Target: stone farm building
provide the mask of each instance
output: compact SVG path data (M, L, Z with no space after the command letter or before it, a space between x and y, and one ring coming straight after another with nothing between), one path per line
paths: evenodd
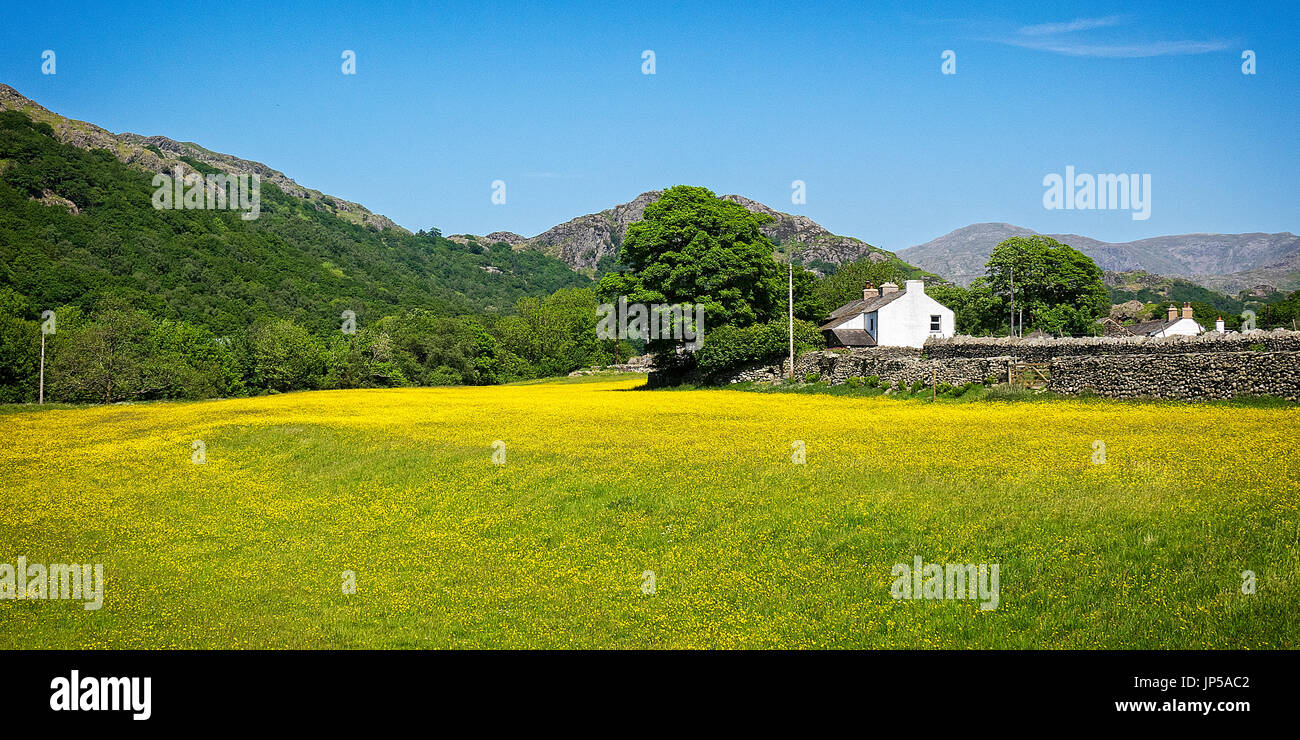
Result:
M864 289L862 299L853 301L833 311L827 322L820 327L829 347L900 346L921 348L930 337L943 338L952 337L955 331L955 313L925 293L924 284L922 280L907 280L903 289L889 281L876 290L869 282Z

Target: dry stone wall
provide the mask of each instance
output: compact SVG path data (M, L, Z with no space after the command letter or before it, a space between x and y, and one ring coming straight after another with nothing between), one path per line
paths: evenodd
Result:
M1006 379L1006 360L993 358L960 358L941 360L922 358L920 350L908 348L864 348L846 352L820 351L807 353L796 359L795 377L805 381L811 373L818 373L820 380L835 385L843 383L850 377L877 377L884 383L892 384L900 382L909 385L921 379L927 385L937 378L937 382L958 385L974 382L983 382L990 377Z
M1244 395L1265 395L1300 401L1300 351L1189 352L1173 353L1161 350L1156 352L1048 358L1049 374L1048 390L1068 395L1089 392L1112 398L1151 398L1192 400L1227 399ZM820 380L834 385L844 383L847 378L877 376L883 383L909 385L921 380L928 386L936 375L938 382L959 385L994 378L998 383L1006 380L1012 357L954 358L929 359L918 350L890 351L865 347L846 352L819 351L806 353L796 360L796 380L807 381L814 372Z
M1111 398L1152 398L1192 400L1227 399L1243 395L1268 395L1295 401L1300 400L1300 352L1249 352L1143 355L1111 355L1059 358L1051 362L1049 390L1067 394L1089 391Z
M961 338L927 343L925 348L883 347L812 351L795 359L794 379L805 382L815 374L820 381L842 385L849 377L877 377L883 384L945 383L956 386L972 382L1006 381L1011 362L1045 363L1049 369L1048 390L1062 394L1095 393L1104 397L1200 400L1265 395L1300 401L1300 332L1278 330L1269 332L1214 334L1182 338L984 339ZM773 382L783 379L785 364L751 364L722 377L701 378L696 371L682 368L676 372L651 372L651 387L685 382L723 384L748 381Z
M1279 329L1271 331L1208 333L1193 337L1150 338L1146 337L1097 337L1029 339L1006 337L976 337L960 336L944 339L932 339L925 344L924 351L931 358L1013 357L1023 362L1047 362L1058 357L1113 355L1215 353L1242 352L1260 348L1269 352L1300 351L1300 332Z

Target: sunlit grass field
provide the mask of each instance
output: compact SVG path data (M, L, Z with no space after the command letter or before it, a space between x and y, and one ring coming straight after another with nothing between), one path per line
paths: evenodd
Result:
M0 648L1294 648L1300 645L1300 410L1091 401L947 403L719 390L641 391L642 378L593 378L588 382L464 388L330 391L222 401L0 411L0 563L104 563L103 609L88 612L79 601L0 600ZM926 562L1000 564L1000 604L984 612L971 600L893 600L891 568L919 556ZM343 594L342 572L356 574L356 593ZM205 442L206 463L192 463L194 440ZM1246 570L1256 575L1256 593L1241 593ZM805 444L806 464L792 462L795 441ZM1105 442L1106 462L1094 464L1095 440ZM644 571L654 571L655 593L643 593ZM492 462L496 440L504 442L504 465Z

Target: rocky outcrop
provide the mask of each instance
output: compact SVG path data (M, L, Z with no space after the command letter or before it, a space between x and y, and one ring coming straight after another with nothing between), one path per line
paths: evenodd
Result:
M71 214L76 215L81 212L74 202L55 193L51 190L43 188L41 197L33 199L45 205L56 205L64 208Z
M653 190L641 194L631 201L600 212L581 216L554 227L530 239L520 238L523 242L509 242L512 246L536 249L565 262L577 270L592 271L603 259L616 257L630 225L642 219L646 207L660 198L663 191ZM740 195L723 195L722 199L738 203L750 211L771 216L774 220L761 228L762 233L775 243L793 251L807 263L815 260L838 265L867 257L875 261L889 260L893 255L855 238L835 235L805 216L787 214ZM488 235L488 241L497 241L493 235Z
M1142 301L1136 300L1131 300L1123 303L1112 305L1109 313L1109 317L1117 321L1143 319L1148 318L1145 305Z
M490 243L495 243L500 242L505 243L513 247L521 245L528 241L526 238L513 232L499 231L485 235L485 239Z
M654 359L653 355L642 355L629 358L628 362L601 366L595 365L570 372L568 377L574 377L615 373L645 373L651 370Z
M257 174L262 180L273 183L288 195L310 201L319 210L332 212L347 220L381 230L388 228L406 231L386 217L373 213L361 205L333 197L300 185L279 171L260 163L208 150L192 142L179 142L163 136L144 136L132 133L115 134L92 124L67 118L52 112L27 98L8 85L0 84L0 110L15 110L23 112L35 121L49 124L60 141L84 149L105 149L112 153L122 162L149 172L171 173L178 168L185 172L194 172L196 168L183 160L188 159L230 174Z

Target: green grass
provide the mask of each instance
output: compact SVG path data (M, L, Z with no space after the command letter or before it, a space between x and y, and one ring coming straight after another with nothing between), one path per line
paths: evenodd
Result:
M323 391L221 401L0 410L0 561L104 563L107 582L101 611L64 601L0 601L0 648L692 648L1293 648L1300 644L1300 459L1293 453L1300 412L1295 408L1076 400L931 403L819 392L715 390L631 392L642 380L577 378L518 386ZM999 563L1000 606L981 612L973 601L893 600L891 567L919 555L931 563ZM643 571L655 571L658 590L652 597L640 591ZM194 439L206 442L206 464L189 462ZM1245 569L1258 575L1258 593L1240 592ZM345 569L357 573L357 593L340 592ZM1108 460L1093 464L1093 440L1105 440ZM507 463L491 464L495 440L506 443ZM805 463L791 459L795 440L805 445Z

